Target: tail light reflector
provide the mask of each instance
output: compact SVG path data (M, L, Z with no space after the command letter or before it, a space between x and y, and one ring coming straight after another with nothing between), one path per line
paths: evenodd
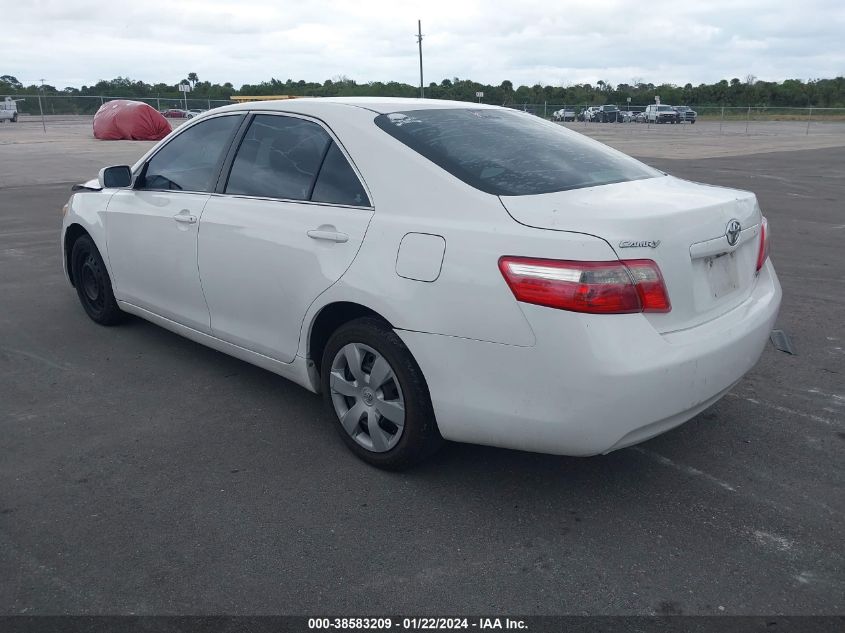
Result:
M761 223L760 241L756 266L756 271L759 272L765 263L769 253L769 238L768 223L766 218L762 216Z
M671 306L661 272L655 262L647 259L589 262L530 258L506 256L499 259L499 268L517 301L577 312L601 314L617 314L647 312L670 312Z

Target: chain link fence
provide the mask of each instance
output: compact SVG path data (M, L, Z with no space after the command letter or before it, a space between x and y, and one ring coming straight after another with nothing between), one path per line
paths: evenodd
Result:
M17 103L17 110L22 117L40 116L42 113L47 116L64 115L82 115L93 116L104 103L114 100L127 99L146 103L162 113L168 110L206 110L234 103L227 99L196 98L150 97L143 98L110 96L76 96L25 94L11 96ZM0 95L1 101L5 95Z
M718 123L721 133L775 133L778 128L769 124L779 122L792 122L789 128L792 132L798 129L798 124L802 124L805 133L809 134L815 131L824 131L824 127L817 124L834 123L845 123L845 108L745 106L706 106L688 105L696 113L695 122L708 122L708 133L712 133L713 125ZM587 104L566 104L545 102L539 103L507 104L507 107L526 112L548 119L587 125L601 125L605 123L589 119L588 108L599 106ZM620 113L614 122L626 124L642 124L647 130L657 125L645 117L646 106L619 106ZM681 125L690 126L695 125L689 120L681 121Z
M743 107L703 106L689 105L696 114L696 122L706 123L707 133L713 133L716 124L720 134L776 134L780 130L795 133L801 128L805 134L824 133L826 123L845 122L845 108L747 106ZM176 111L194 110L203 111L234 103L229 99L158 97L80 96L27 94L14 95L20 122L41 122L41 114L55 121L67 120L80 116L93 116L104 103L118 99L128 99L145 102L160 112L183 118ZM551 120L560 120L568 124L583 125L606 125L583 116L591 104L543 103L508 104L507 107L523 111ZM630 106L624 104L618 106L621 113L617 118L619 123L651 129L659 126L642 116L647 106ZM691 133L696 129L689 120L681 123ZM774 122L791 122L790 126L773 126Z

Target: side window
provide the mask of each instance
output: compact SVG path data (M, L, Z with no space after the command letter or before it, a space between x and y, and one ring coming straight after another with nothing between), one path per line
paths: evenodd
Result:
M196 192L210 192L215 187L219 164L230 143L235 132L244 115L233 115L217 117L198 123L177 136L154 155L147 165L144 180L138 188L160 190L180 190Z
M333 140L325 158L312 194L312 201L355 206L370 206L370 202L356 174L336 144Z
M256 115L245 135L234 159L225 192L230 194L298 200L308 200L318 171L331 141L330 136L316 123L293 117L273 115Z

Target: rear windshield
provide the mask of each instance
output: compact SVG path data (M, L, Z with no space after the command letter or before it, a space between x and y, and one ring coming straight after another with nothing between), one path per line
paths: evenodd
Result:
M660 172L585 137L527 114L496 109L426 109L379 115L375 120L378 127L464 182L484 192L505 196L533 195L649 178L659 176Z

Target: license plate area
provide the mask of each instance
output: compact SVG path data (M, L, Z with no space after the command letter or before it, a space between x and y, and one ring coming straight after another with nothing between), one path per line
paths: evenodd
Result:
M712 299L718 299L724 297L736 291L740 286L740 282L736 255L735 251L727 254L705 258L703 263L710 292Z

